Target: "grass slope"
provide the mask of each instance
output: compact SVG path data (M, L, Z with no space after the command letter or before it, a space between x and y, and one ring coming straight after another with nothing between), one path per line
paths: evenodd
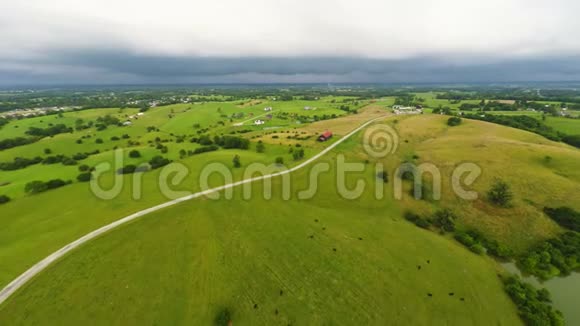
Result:
M458 127L448 127L445 122L447 117L423 115L402 120L397 127L403 141L399 149L400 158L404 159L416 154L419 158L415 163L431 162L441 169L443 189L442 201L433 203L424 201L406 200L404 206L413 209L422 209L427 213L438 207L442 206L454 208L466 226L478 229L518 251L523 250L541 239L552 236L560 231L559 227L543 214L542 210L544 206L556 207L565 205L580 209L580 172L577 168L577 163L580 159L580 151L568 145L550 141L536 134L485 122L466 120ZM480 194L478 200L471 202L459 200L452 190L450 182L454 167L461 162L474 162L481 168L482 173L472 187ZM503 179L510 185L515 196L513 208L498 208L489 204L484 195L496 178Z
M63 326L83 323L130 324L216 324L224 310L229 311L235 324L247 325L264 324L308 324L312 325L335 324L440 324L459 325L520 324L513 306L504 294L492 262L474 255L451 241L432 233L421 230L401 219L397 203L391 200L375 201L371 196L372 188L368 188L361 199L354 201L339 198L334 187L334 172L321 175L321 188L314 199L283 201L277 191L270 201L255 195L250 201L241 200L238 188L233 200L197 200L155 213L100 238L59 262L26 286L0 308L0 324L31 324L58 319ZM293 175L293 190L305 189L306 170ZM359 176L349 176L348 184L352 185ZM374 178L372 171L366 171L364 178ZM352 144L346 144L340 151L351 148ZM278 190L278 177L273 184ZM254 190L260 194L259 183ZM325 160L333 163L332 155Z
M402 202L394 202L388 186L386 199L380 202L370 198L371 188L359 201L348 201L337 196L336 179L330 174L322 176L320 191L315 199L307 201L282 201L277 195L270 201L262 199L223 201L197 200L158 212L90 243L43 273L0 308L0 324L32 324L58 317L65 325L97 321L110 324L147 323L169 324L182 323L205 324L213 322L223 309L229 309L236 324L319 324L388 323L517 324L513 306L503 293L492 262L468 252L450 240L416 228L400 218L402 210L411 208L426 214L442 206L458 210L462 226L475 228L517 250L522 250L536 241L560 232L559 228L541 213L543 206L569 205L578 209L580 174L575 167L580 157L578 150L566 145L549 141L535 134L478 121L466 121L458 127L447 127L444 116L423 115L412 117L397 117L398 123L389 122L398 130L401 142L397 153L381 160L391 173L403 159L434 163L443 170L443 202L417 201L406 196ZM44 256L93 229L137 210L162 202L164 198L156 191L148 191L140 201L131 200L129 188L115 201L101 201L91 196L86 185L77 184L36 196L22 198L1 207L0 284L5 284ZM495 177L501 177L511 184L515 194L514 206L507 209L492 208L483 197L473 203L456 200L449 188L450 173L457 163L473 161L482 167L483 174L473 186L480 194L484 194ZM205 161L221 161L230 165L234 151L221 151L186 160L194 173L176 188L190 188L197 178L196 173ZM360 133L356 138L341 144L334 154L345 153L350 161L363 162L369 158L360 145L363 137ZM268 145L267 153L239 152L245 164L254 160L270 163L278 154L289 155L285 146ZM299 129L315 132L328 128L346 129L350 118L354 129L359 115L319 122ZM305 189L306 170L293 175L295 190ZM157 172L144 174L145 189L155 189ZM375 179L373 168L367 168L361 176L369 182ZM348 176L350 187L361 174ZM378 114L379 107L361 114Z

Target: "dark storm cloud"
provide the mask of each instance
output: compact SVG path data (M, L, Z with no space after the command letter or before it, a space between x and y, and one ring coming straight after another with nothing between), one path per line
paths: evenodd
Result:
M217 76L250 73L284 75L307 74L329 74L342 75L356 72L381 75L388 74L411 74L426 77L433 74L441 74L441 78L458 77L472 74L475 79L486 79L496 75L503 76L543 74L578 75L580 71L580 58L564 58L560 57L550 58L491 60L486 58L466 60L458 55L458 59L427 57L405 59L379 59L344 57L247 57L237 58L215 57L186 57L139 55L121 51L68 51L50 54L43 63L73 66L90 67L117 73L122 73L148 77Z
M406 59L380 59L341 57L288 57L284 58L262 57L229 58L223 57L187 57L133 54L127 51L115 50L87 51L68 51L49 52L40 58L11 60L7 70L0 67L0 83L6 84L12 82L22 83L49 80L60 83L70 81L87 83L136 82L157 82L186 81L203 82L205 77L213 82L228 82L234 76L246 76L240 81L249 82L273 82L278 75L282 79L294 76L296 82L318 81L315 76L324 76L325 80L333 81L374 82L482 82L505 81L559 81L580 80L580 59L576 57L561 57L494 60L487 58L474 59L457 56L453 58L422 57ZM28 67L21 70L9 67Z

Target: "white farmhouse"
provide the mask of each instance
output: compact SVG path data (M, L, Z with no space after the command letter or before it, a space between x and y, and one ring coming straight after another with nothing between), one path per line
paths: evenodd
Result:
M404 107L398 106L398 108L393 108L393 112L398 115L403 114L422 114L423 112L424 111L420 108L412 107Z

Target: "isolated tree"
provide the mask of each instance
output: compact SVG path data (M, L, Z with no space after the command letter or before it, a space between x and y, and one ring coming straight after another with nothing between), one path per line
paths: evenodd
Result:
M501 180L497 179L490 189L487 193L487 196L491 203L497 206L504 207L508 207L511 203L513 196L512 191L511 193L510 187L507 183Z
M241 167L241 164L239 155L235 155L233 159L233 164L235 168L237 168Z
M275 163L279 165L283 165L284 163L283 157L278 157L275 159Z
M0 204L4 204L9 202L11 200L8 196L4 195L0 195Z
M304 156L304 150L303 148L299 148L292 153L294 160L299 160L303 158Z
M462 119L458 117L453 116L455 117L451 117L447 120L447 124L450 126L456 126L462 123Z
M179 152L180 156L180 158L184 158L187 154L186 150L185 149L181 149Z
M49 148L45 148L44 150L44 154L47 154L48 155L52 153L52 150Z
M79 130L82 129L84 121L82 118L79 118L75 120L75 129Z
M92 178L92 174L89 172L85 172L80 174L77 176L77 181L82 182L89 182Z
M256 144L256 151L259 153L263 153L265 150L265 146L261 140Z
M80 165L78 168L79 172L86 172L90 170L90 167L88 165L84 164Z
M455 230L455 221L456 217L450 209L446 208L435 212L435 213L433 217L433 224L438 227L442 229L444 231L451 232Z
M137 158L141 157L141 155L139 151L135 150L131 150L129 153L129 157L132 158Z
M153 157L149 162L149 166L150 165L152 169L156 169L164 166L172 162L168 159L158 155L158 156Z

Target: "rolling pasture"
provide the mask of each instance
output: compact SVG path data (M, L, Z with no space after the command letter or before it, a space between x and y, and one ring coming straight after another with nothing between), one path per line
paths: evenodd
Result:
M374 200L372 185L376 179L373 168L347 177L347 184L352 185L359 178L369 181L363 196L357 200L347 200L338 195L335 185L335 159L338 154L345 154L349 161L360 161L360 137L342 144L322 161L330 164L332 170L320 176L319 189L312 199L285 201L280 194L281 177L273 180L274 195L270 201L258 195L243 201L238 187L232 200L198 199L158 212L116 230L88 244L59 262L26 286L0 308L0 322L18 325L58 317L64 325L95 321L111 324L139 323L145 320L161 324L219 324L230 318L237 324L408 324L443 323L455 325L474 324L519 324L513 305L502 291L495 262L474 255L448 239L418 228L402 219L400 207L387 186L385 200ZM291 174L293 194L308 187L308 169ZM257 182L252 191L261 194L262 185Z
M497 274L502 273L497 263L486 257L475 255L448 237L418 228L401 217L406 209L427 215L444 206L457 211L459 228L474 228L520 252L538 240L558 234L562 230L540 212L544 205L567 205L580 210L580 175L576 168L580 155L575 148L523 131L479 121L465 120L459 127L448 127L444 116L426 114L412 117L392 117L384 121L398 131L400 143L397 152L382 159L371 158L363 149L362 131L319 160L328 163L331 170L320 175L316 194L310 199L297 200L297 194L309 186L308 168L291 173L292 200L281 198L281 178L273 178L273 198L260 197L263 185L256 182L251 199L243 199L240 188L235 189L233 199L198 198L148 215L82 246L40 274L0 307L0 325L40 324L45 320L59 320L64 326L84 323L129 324L225 324L229 318L237 325L272 324L276 325L377 324L521 325L514 306L503 290ZM234 154L241 156L242 168L253 162L271 164L280 156L289 167L297 163L288 149L302 147L307 158L325 147L313 138L295 139L297 135L315 135L325 130L333 130L338 138L372 117L384 114L392 98L369 103L356 114L348 115L329 97L316 101L266 102L213 102L152 108L130 126L84 131L83 144L76 144L81 133L62 134L34 143L0 152L0 161L44 154L44 148L66 155L98 149L102 152L78 163L92 165L113 161L113 147L123 148L126 163L141 164L160 152L153 145L158 137L169 150L162 155L187 165L190 175L171 187L175 191L196 191L201 170L207 162L220 162L231 168ZM114 200L98 200L82 182L36 195L24 195L24 183L37 179L76 178L77 166L38 165L15 171L0 171L0 181L11 182L0 189L16 199L0 207L0 282L2 286L47 255L92 230L137 211L167 201L158 186L159 170L142 173L144 191L140 199L133 199L131 175L123 176L126 186ZM402 201L393 199L392 182L397 165L408 160L434 163L443 174L442 201L412 199L406 191ZM454 166L465 161L476 163L483 171L472 187L483 195L496 177L509 181L515 195L513 207L500 209L489 205L483 196L472 202L460 201L451 191L450 180ZM222 150L181 158L178 151L201 146L187 141L205 127L213 136L247 128L242 135L252 141L249 150ZM106 109L65 113L62 118L52 116L11 122L0 131L2 137L18 137L30 126L47 125L49 119L72 125L79 118L94 119L104 112L120 118L137 113L133 110ZM352 189L359 179L368 185L358 200L344 199L337 188L336 156L344 155L349 162L366 163L364 171L347 174L346 183ZM378 181L373 163L383 163L390 176L383 199L375 200L373 186ZM265 106L273 106L273 117L263 126L233 125L264 114ZM299 122L295 116L325 114L343 117L311 123ZM129 148L141 151L142 158L128 158L128 139L140 143ZM115 176L113 172L103 174L102 184L111 184ZM243 169L232 169L234 180L244 179ZM267 145L263 154L255 151L258 139ZM276 112L287 112L292 118L276 117ZM223 184L224 179L212 178L211 185ZM187 135L185 142L176 142L179 135ZM95 143L94 138L103 138L104 144ZM317 110L303 110L305 105Z
M98 132L95 127L71 133L58 134L28 145L0 151L0 162L12 161L15 157L30 158L61 154L71 156L80 153L99 151L99 153L77 163L92 165L102 162L110 162L113 150L117 148L125 149L126 164L139 164L147 161L156 155L162 154L155 147L157 140L167 147L167 153L162 155L176 161L180 158L179 150L193 150L200 145L189 143L190 139L206 133L214 135L230 134L242 131L248 135L260 135L270 128L289 130L299 125L295 119L282 119L277 117L277 113L284 113L289 117L296 115L307 117L329 115L342 116L345 112L336 108L339 104L331 103L332 100L341 102L341 98L326 99L316 101L300 101L278 102L258 101L249 106L236 102L213 102L173 105L153 108L135 119L128 118L137 115L138 109L96 109L64 113L62 116L53 115L13 121L0 130L0 139L26 136L26 131L31 127L46 128L51 125L64 124L69 127L74 127L77 120L82 118L85 123L107 115L115 117L122 121L131 121L132 125L121 127L111 126L104 130ZM58 178L74 180L78 174L78 166L49 165L37 164L21 170L11 171L0 171L0 193L15 198L24 196L24 187L29 181ZM253 117L264 114L267 106L275 107L271 120L260 126L253 125ZM142 158L134 159L127 156L130 150L138 150L142 153ZM252 121L242 126L233 125L249 119ZM304 110L304 106L310 106L313 110ZM183 142L176 141L179 137L184 138ZM147 129L154 126L154 130Z

